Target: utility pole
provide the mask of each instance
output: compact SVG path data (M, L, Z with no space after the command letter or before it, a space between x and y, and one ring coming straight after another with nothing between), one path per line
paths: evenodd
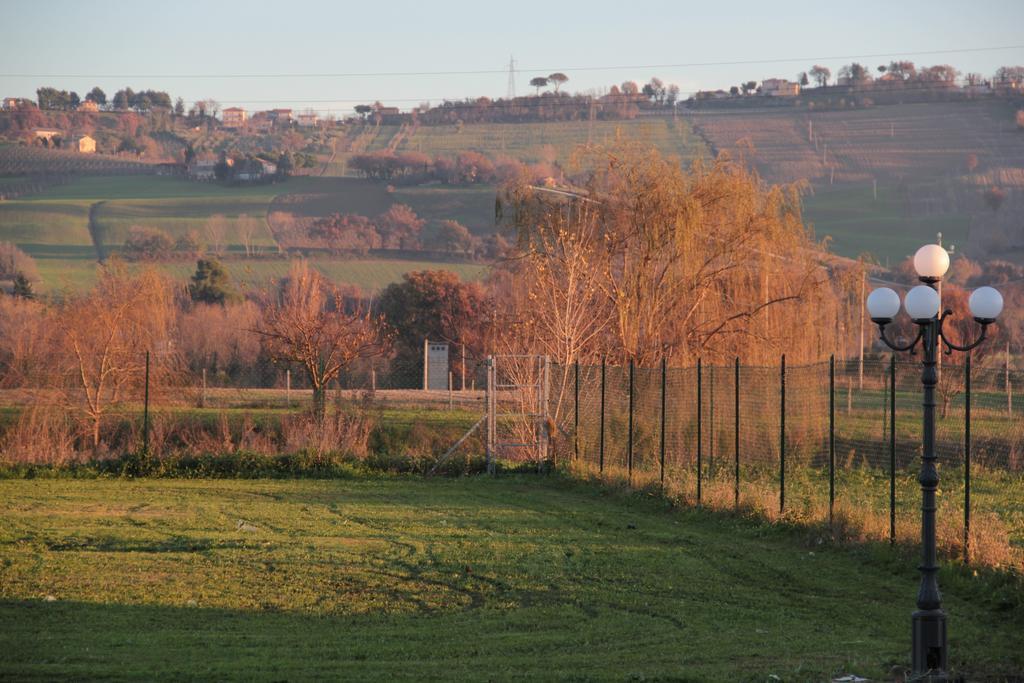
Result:
M1013 413L1012 396L1012 389L1010 375L1010 342L1008 339L1006 345L1005 370L1005 385L1007 396L1007 403L1008 417L1012 417Z
M860 328L859 362L858 371L858 386L859 390L863 391L864 363L864 353L865 341L864 336L865 332L864 319L866 309L865 304L866 272L866 268L862 273L861 302L859 310Z
M510 54L507 89L507 99L512 100L515 98L515 64L514 57Z

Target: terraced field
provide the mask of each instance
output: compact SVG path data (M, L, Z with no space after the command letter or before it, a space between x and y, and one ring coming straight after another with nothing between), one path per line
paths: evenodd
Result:
M476 150L493 155L507 155L528 162L556 160L564 164L569 162L576 147L585 143L606 144L619 139L633 140L652 145L665 154L678 156L685 162L708 153L707 147L683 120L674 121L670 118L646 118L629 121L558 122L551 123L467 124L458 129L454 126L420 126L399 145L399 150L416 150L432 155L453 155L461 151Z
M104 174L149 174L153 172L153 165L127 158L92 154L81 154L76 152L8 144L0 144L0 176L15 176L45 173L50 174L75 173Z
M691 114L688 121L717 150L748 158L769 182L790 182L806 179L816 183L870 183L874 177L887 182L924 180L947 174L967 174L967 155L977 154L979 172L1024 166L1024 137L1014 128L1013 107L1003 103L934 103L884 106L848 111L719 112L709 111Z

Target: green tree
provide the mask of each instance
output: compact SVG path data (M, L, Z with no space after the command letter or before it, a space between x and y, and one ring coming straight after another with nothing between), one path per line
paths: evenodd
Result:
M175 102L174 108L174 112L176 116L183 116L185 112L185 107L184 102L182 97L178 97Z
M35 298L35 295L31 283L25 275L21 273L19 273L15 276L13 288L13 296L29 299Z
M548 82L554 85L555 92L558 93L561 85L569 80L568 76L563 73L559 72L551 73L547 78Z
M536 88L536 93L539 97L539 90L549 84L549 78L540 76L542 77L531 78L530 85Z
M100 106L106 105L107 99L105 92L100 87L96 86L89 91L86 95L84 100L93 102Z
M815 64L809 72L810 77L815 80L815 81L820 88L828 85L828 81L831 77L831 70L824 66Z
M215 304L223 304L234 296L230 281L230 277L218 259L198 259L196 271L192 276L188 288L191 299L196 302Z

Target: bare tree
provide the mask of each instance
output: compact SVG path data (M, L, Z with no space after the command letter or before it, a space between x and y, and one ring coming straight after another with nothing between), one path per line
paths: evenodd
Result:
M228 222L226 217L222 214L214 214L209 217L205 225L205 233L208 247L216 256L222 256L227 246L226 242L228 230Z
M122 266L111 266L102 272L95 288L84 296L65 299L56 317L66 353L60 355L67 363L69 402L83 412L90 426L91 440L94 447L99 447L102 421L112 405L126 398L126 392L140 385L144 378L146 350L155 351L151 372L151 383L158 383L158 378L175 365L169 351L175 313L173 288L164 277L153 270L145 270L137 275L129 274Z
M240 214L236 222L239 238L245 248L246 256L251 258L255 253L254 240L259 230L259 225L258 220L246 214Z
M346 300L341 291L302 261L294 262L287 280L275 300L269 303L256 330L269 354L276 362L294 362L302 366L313 389L315 414L319 420L325 415L326 385L356 360L379 355L390 346L391 337L380 318L373 315L367 306L360 302Z

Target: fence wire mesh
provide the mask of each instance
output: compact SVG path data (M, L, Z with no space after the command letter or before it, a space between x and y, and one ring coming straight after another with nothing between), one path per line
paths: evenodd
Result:
M920 490L917 479L922 451L922 392L920 364L879 358L797 366L760 367L704 364L688 368L637 367L604 365L552 366L552 381L562 387L549 410L556 423L553 455L582 471L640 486L659 484L693 502L711 506L759 510L770 516L827 521L869 537L911 542L920 536ZM941 542L950 550L1019 553L1024 543L1024 503L1021 499L1024 437L1024 422L1014 412L1012 390L1023 378L1005 368L973 367L969 393L965 366L945 360L936 392L936 448L941 478L939 521Z

